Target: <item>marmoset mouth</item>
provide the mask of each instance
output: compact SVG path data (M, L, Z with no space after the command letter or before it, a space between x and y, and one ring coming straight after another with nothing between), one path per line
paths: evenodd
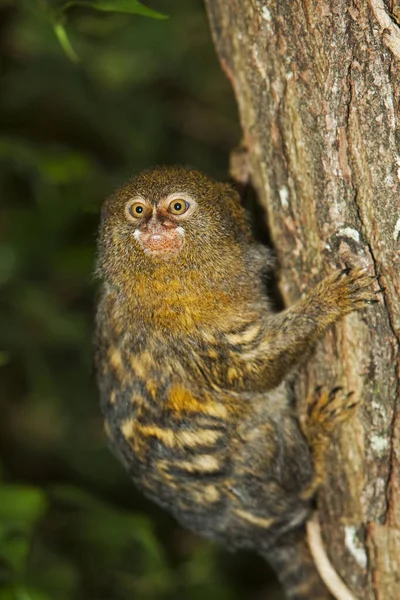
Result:
M170 229L164 232L151 232L145 233L137 230L135 237L147 255L162 257L164 255L167 259L170 255L178 253L182 249L184 242L184 236L176 229Z

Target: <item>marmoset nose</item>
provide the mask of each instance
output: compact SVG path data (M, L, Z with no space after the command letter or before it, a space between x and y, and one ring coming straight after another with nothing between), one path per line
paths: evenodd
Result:
M173 222L167 219L162 219L164 220L161 220L160 224L163 228L167 229L171 229L175 227L176 227L176 223Z

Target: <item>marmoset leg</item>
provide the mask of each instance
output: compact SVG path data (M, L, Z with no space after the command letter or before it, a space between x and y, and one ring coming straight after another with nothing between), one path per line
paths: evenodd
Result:
M328 447L332 440L332 436L336 428L352 417L359 403L355 400L352 392L346 394L341 387L336 387L331 390L326 388L318 387L308 399L307 404L306 413L299 416L300 425L304 435L311 449L313 457L313 464L315 472L315 478L310 488L306 490L304 497L312 497L315 493L320 484L324 481L327 471L325 461L326 452Z

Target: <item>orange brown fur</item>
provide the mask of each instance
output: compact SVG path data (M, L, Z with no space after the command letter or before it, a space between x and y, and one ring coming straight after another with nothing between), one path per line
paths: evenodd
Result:
M254 241L238 196L230 186L213 181L197 171L180 167L161 167L137 175L105 202L102 213L97 273L103 282L96 327L96 362L102 406L113 448L143 492L167 509L185 526L234 547L250 548L264 555L274 566L291 600L327 600L330 596L314 567L305 542L305 523L312 511L312 498L324 472L324 450L335 426L351 415L354 405L345 395L324 393L311 401L308 415L299 416L287 379L332 323L373 299L370 277L361 270L339 271L325 278L294 306L278 314L272 312L264 291L263 272L272 265L267 250ZM171 193L189 202L188 217L169 213ZM133 198L139 197L144 206L143 215L126 215Z

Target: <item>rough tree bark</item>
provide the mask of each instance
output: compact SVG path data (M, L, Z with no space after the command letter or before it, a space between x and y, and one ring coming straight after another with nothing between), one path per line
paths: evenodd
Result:
M400 157L397 122L400 87L400 29L395 15L396 7L378 0L206 0L211 27L220 60L236 94L252 182L267 213L267 219L280 266L280 287L285 303L291 304L334 266L365 265L375 272L384 291L381 302L358 314L351 314L327 335L302 373L298 386L300 397L317 384L328 382L345 386L364 399L355 419L344 426L331 445L326 485L319 495L319 517L327 550L333 564L357 597L367 600L396 600L400 598L400 362Z

